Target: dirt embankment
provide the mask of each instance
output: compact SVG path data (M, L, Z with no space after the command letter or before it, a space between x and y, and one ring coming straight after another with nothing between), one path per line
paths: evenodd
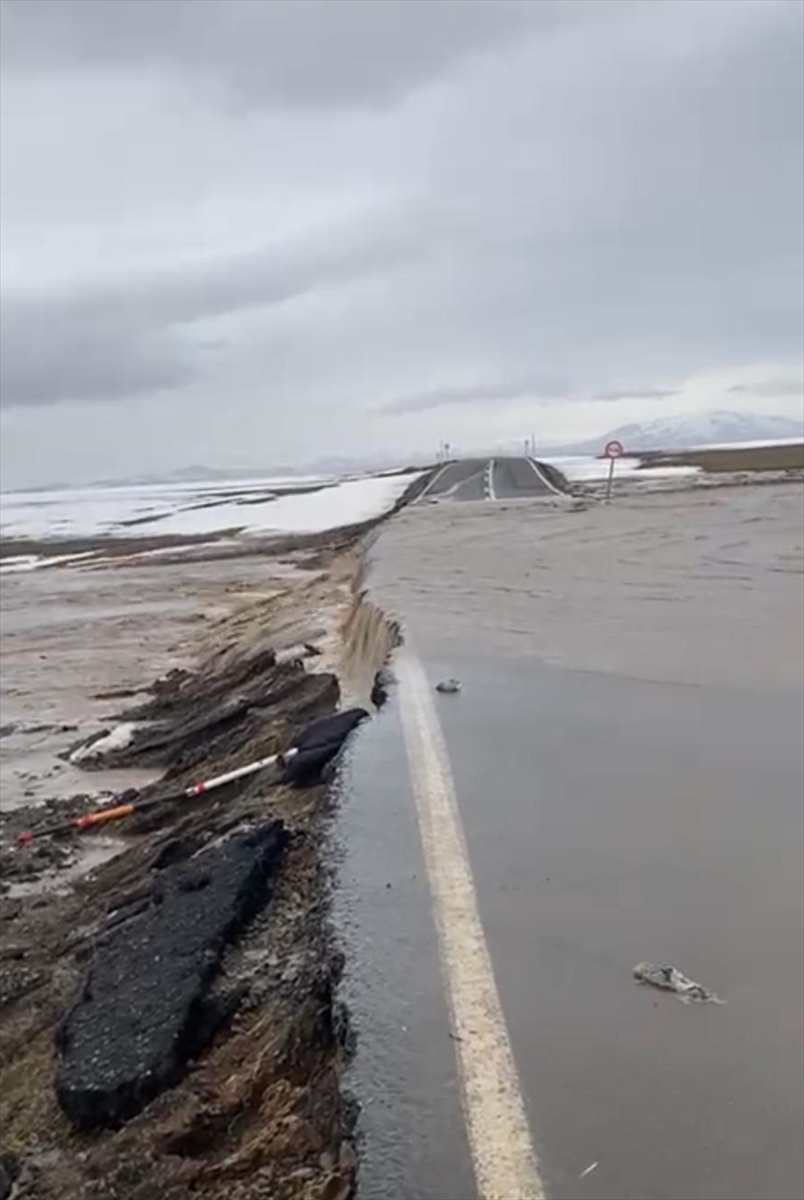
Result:
M792 472L797 474L804 471L804 442L764 446L738 446L669 451L647 451L638 454L645 468L663 466L696 466L708 474L775 472Z
M178 1200L185 1197L268 1198L275 1200L347 1200L355 1188L354 1107L339 1086L350 1042L348 1017L336 1000L342 963L327 919L329 874L325 851L329 800L326 782L297 789L259 774L194 799L159 801L160 796L292 746L303 730L343 705L382 699L376 676L399 633L359 593L360 552L354 537L339 536L318 545L317 572L240 607L204 630L206 652L192 671L178 671L154 684L148 701L118 716L136 727L130 742L109 750L102 765L158 767L163 777L137 797L150 806L114 827L118 854L66 888L3 899L0 1035L2 1167L20 1200ZM88 833L17 847L18 831L59 817L61 805L4 814L1 848L6 878L31 876L24 855L39 852L44 868L74 862L76 848L93 844ZM72 816L81 806L67 799L63 811Z

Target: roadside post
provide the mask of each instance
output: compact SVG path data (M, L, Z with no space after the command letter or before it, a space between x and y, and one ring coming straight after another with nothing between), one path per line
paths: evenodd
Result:
M605 445L604 454L609 460L610 465L605 499L608 504L611 496L615 464L616 460L624 455L624 448L621 442L617 440L611 440Z

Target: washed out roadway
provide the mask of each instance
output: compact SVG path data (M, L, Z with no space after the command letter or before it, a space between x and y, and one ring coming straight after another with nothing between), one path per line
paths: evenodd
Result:
M452 775L476 904L538 1168L537 1184L554 1200L733 1200L795 1200L803 1194L802 913L803 698L801 628L801 493L792 487L640 498L584 513L482 503L412 510L387 528L374 550L374 594L404 617L410 641L431 685L448 674L462 679L460 695L431 697ZM487 1082L474 1077L459 1018L471 1009L473 980L461 979L432 918L447 916L462 874L454 847L437 846L436 881L404 746L404 693L399 689L378 719L359 732L348 769L340 830L344 845L335 910L347 954L346 993L358 1032L358 1049L350 1080L363 1105L362 1200L460 1200L498 1194L512 1162L473 1138L470 1119L493 1099L499 1055L492 1045ZM642 959L672 963L725 998L724 1006L683 1005L673 996L634 985L630 970ZM441 788L436 759L425 747L425 773ZM478 1163L492 1173L479 1188ZM595 658L595 632L605 644Z

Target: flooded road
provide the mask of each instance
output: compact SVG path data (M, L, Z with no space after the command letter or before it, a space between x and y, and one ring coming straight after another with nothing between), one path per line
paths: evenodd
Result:
M804 1086L802 821L804 704L794 619L800 534L776 521L769 545L747 535L789 505L769 493L701 513L692 501L693 534L688 511L668 503L664 558L687 569L676 600L639 614L633 643L616 613L623 600L612 577L596 580L621 673L572 665L542 660L538 602L520 616L520 655L461 612L461 597L443 583L472 568L468 524L439 527L440 547L428 541L424 558L444 551L440 572L417 577L404 543L416 530L390 527L374 553L379 594L412 628L431 686L448 675L462 680L459 695L436 697L482 922L547 1196L562 1199L798 1198L804 1189L801 1137ZM352 1087L370 1101L363 1115L362 1196L461 1200L476 1195L469 1146L461 1126L460 1075L436 938L395 697L356 743L340 827L344 846L338 905L346 932L347 992L359 1038ZM643 959L671 963L724 998L724 1006L682 1005L675 996L633 984L631 968ZM730 523L742 525L739 573L748 589L772 577L765 599L742 605L727 567L696 557L696 548L731 539ZM523 556L511 557L493 579L495 597L522 587ZM630 676L653 619L667 671L654 648L648 679ZM489 600L481 565L496 551L489 539L472 547L481 567L470 586L475 612ZM521 543L550 570L573 558L565 545L550 563L550 525L544 540ZM724 656L729 638L735 648L751 644L753 673ZM713 600L725 593L707 621L690 596L697 589ZM567 582L557 573L542 586L548 610ZM556 649L569 657L569 617L557 623ZM709 644L689 642L696 622L712 630ZM766 658L789 634L787 657ZM788 573L770 571L776 554ZM635 566L623 591L633 591Z

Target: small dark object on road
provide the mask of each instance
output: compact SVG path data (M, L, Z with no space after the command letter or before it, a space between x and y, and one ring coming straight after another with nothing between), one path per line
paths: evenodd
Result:
M461 684L459 680L452 678L438 682L436 686L436 691L443 694L454 694L460 692L461 688Z
M649 984L660 989L673 991L683 1003L695 1002L720 1004L724 1003L717 995L701 985L691 980L673 966L652 964L643 962L634 967L633 974L635 981L640 984Z

